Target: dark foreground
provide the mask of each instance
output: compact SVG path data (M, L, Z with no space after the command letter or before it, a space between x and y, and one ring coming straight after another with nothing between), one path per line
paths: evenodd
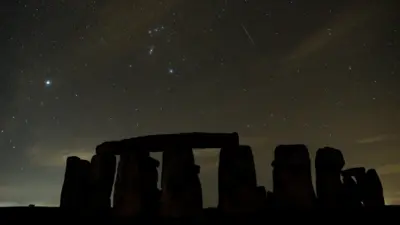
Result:
M352 210L271 210L264 212L249 214L222 215L216 208L211 208L205 209L202 216L195 218L189 218L169 219L158 217L143 216L131 217L120 217L113 216L111 212L91 213L86 212L85 214L70 210L62 209L58 207L4 207L0 208L0 218L2 218L2 224L16 224L20 222L61 224L80 223L123 224L217 224L224 224L228 223L237 224L272 224L288 222L293 223L313 222L322 223L332 222L339 223L345 223L349 222L358 224L363 223L377 223L381 224L397 222L400 215L400 206L385 206L380 208L370 209L361 208Z

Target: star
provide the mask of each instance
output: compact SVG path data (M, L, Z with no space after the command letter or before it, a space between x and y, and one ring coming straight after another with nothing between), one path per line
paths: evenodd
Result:
M52 85L52 81L48 79L44 81L44 83L46 87L50 87Z
M150 55L152 55L154 51L155 46L150 46L148 53Z

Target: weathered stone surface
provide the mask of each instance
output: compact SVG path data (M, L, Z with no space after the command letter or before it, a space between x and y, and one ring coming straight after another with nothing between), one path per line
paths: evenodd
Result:
M111 208L111 195L113 187L115 174L116 170L116 156L109 154L105 154L101 155L93 155L91 162L91 168L90 181L91 185L90 200L90 205L91 209L98 210L105 210Z
M202 193L201 184L198 175L200 171L200 167L194 164L194 157L192 149L190 149L170 149L163 152L162 186L162 192L160 214L165 217L186 217L199 216L202 212L203 205L202 200Z
M89 181L90 167L90 163L85 160L81 160L79 157L73 156L67 158L66 162L66 166L63 185L61 193L60 207L64 208L73 209L77 209L82 210L88 208L88 194L90 190Z
M265 202L266 194L264 189L264 195L257 186L256 174L253 156L251 148L248 146L241 146L234 148L223 148L220 152L219 164L218 179L219 202L218 206L221 211L225 213L235 213L239 212L246 213L259 211Z
M248 146L240 146L233 148L223 148L220 150L219 161L219 187L224 189L229 188L233 186L248 186L257 187L257 181L254 160L251 148Z
M355 207L362 207L362 202L365 195L364 185L366 174L366 169L363 167L357 167L353 168L350 168L342 171L343 181L344 193L345 191L346 206L354 208Z
M275 150L275 158L272 164L273 168L273 190L276 202L276 207L303 208L312 208L316 206L316 199L312 184L310 159L307 147L304 145L280 145Z
M194 133L189 133L167 134L143 136L117 141L107 142L103 143L96 148L96 154L108 153L118 155L130 150L137 150L137 149L155 152L163 151L165 149L178 149L199 148L197 149L206 148L214 148L233 147L239 145L239 137L237 133L204 133L196 132Z
M343 180L344 198L344 202L345 200L344 207L347 208L357 208L362 207L362 195L361 195L359 187L356 182L354 178L351 176L345 175L347 176L343 176Z
M151 157L147 157L144 164L143 163L141 168L142 174L142 186L143 200L143 204L145 211L145 213L153 215L158 213L161 195L161 191L157 187L159 179L158 171L157 169L160 165L159 161Z
M369 170L368 170L365 177L364 190L364 195L363 202L365 207L381 207L385 205L385 203L382 184L376 170L372 169L371 169Z
M328 147L318 149L315 160L316 176L316 187L318 198L319 206L324 207L332 207L337 208L343 206L343 188L341 178L341 171L345 163L344 158L340 150Z
M150 157L148 152L138 150L120 156L120 160L118 164L117 175L114 191L114 211L116 215L123 216L136 216L140 214L155 213L151 210L155 210L155 200L158 196L157 181L157 172L158 162Z

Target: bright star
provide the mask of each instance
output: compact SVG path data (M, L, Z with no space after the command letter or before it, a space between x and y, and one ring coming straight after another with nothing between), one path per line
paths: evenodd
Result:
M45 82L44 82L46 87L48 87L52 85L52 81L50 80L45 80Z

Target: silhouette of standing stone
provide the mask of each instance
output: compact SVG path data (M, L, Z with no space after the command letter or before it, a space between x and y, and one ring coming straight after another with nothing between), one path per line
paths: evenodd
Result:
M224 148L220 150L218 182L219 200L218 208L225 213L237 213L235 212L244 213L254 212L261 210L262 206L265 202L266 194L264 188L264 196L262 190L257 185L256 173L252 151L249 146L238 146L240 147Z
M341 171L345 164L345 162L342 153L338 150L330 147L326 147L318 150L315 159L316 177L316 188L318 199L319 205L322 207L341 207L343 204L342 200L343 190L341 178Z
M110 199L114 182L115 173L116 167L116 156L109 154L105 154L101 155L93 155L91 162L91 188L90 201L91 209L98 210L105 210L111 208L111 199Z
M157 171L158 161L150 159L149 153L144 151L133 151L128 153L120 155L120 160L118 164L117 175L114 193L114 210L117 216L136 216L140 214L145 214L150 213L149 211L155 209L148 206L156 203L152 202L148 201L157 197L148 195L156 194L157 186L157 176L153 176Z
M201 184L198 175L200 171L200 167L194 163L194 157L192 149L188 148L184 148L180 149L168 149L163 152L162 186L161 208L160 211L162 217L171 217L175 218L180 217L192 217L201 215L203 206L202 199L202 193Z
M310 159L307 147L304 145L279 145L275 150L275 158L272 164L273 168L273 190L276 202L276 207L293 208L310 208L315 207L316 199L312 184Z
M89 183L90 163L85 160L81 160L79 157L73 156L67 158L66 163L66 168L64 177L64 181L61 193L60 206L62 208L82 210L87 208L88 204Z
M344 198L345 202L344 206L347 208L357 208L362 206L361 204L359 191L357 185L355 181L352 177L348 176L344 176L343 179Z
M342 171L343 180L343 184L345 199L345 206L351 208L355 208L362 207L362 202L364 194L363 192L364 192L362 183L364 182L365 176L365 168L361 167L357 167L359 168L352 168Z
M146 210L148 214L154 214L158 213L160 199L161 195L161 191L157 188L158 182L158 172L157 168L158 168L160 164L159 161L151 157L147 157L142 169L143 173L143 183L144 207Z
M385 205L385 203L382 184L376 170L372 169L371 169L369 170L368 170L365 177L364 190L364 195L363 202L365 207L381 207Z

